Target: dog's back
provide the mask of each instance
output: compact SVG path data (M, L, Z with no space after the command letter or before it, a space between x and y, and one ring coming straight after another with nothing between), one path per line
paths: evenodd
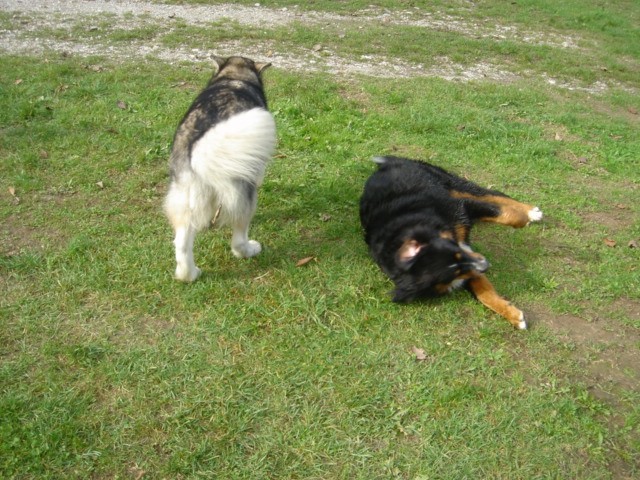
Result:
M260 243L248 239L248 228L256 208L257 192L276 144L275 122L268 110L260 73L270 64L261 64L243 57L216 58L218 71L190 106L180 123L175 134L170 162L171 183L165 203L165 211L174 227L177 265L176 278L187 281L193 281L200 273L193 260L193 243L196 232L206 227L213 219L218 225L229 224L233 227L232 250L237 257L252 257L261 251Z
M241 57L231 57L227 59L217 58L218 70L203 91L198 95L185 114L178 127L174 139L170 164L171 173L174 178L183 171L193 167L204 177L210 176L215 180L216 175L229 173L231 177L239 173L241 177L246 177L243 173L249 166L252 173L260 169L260 164L266 164L275 146L275 123L267 108L267 103L260 74L269 64L257 64L251 60ZM201 163L199 167L194 166L194 162Z

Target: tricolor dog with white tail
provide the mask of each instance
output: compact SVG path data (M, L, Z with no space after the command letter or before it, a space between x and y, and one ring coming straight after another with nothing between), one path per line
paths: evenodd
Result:
M257 205L257 190L262 181L276 144L276 128L273 116L268 112L261 74L271 64L255 62L247 58L237 56L227 58L215 57L218 69L202 92L197 96L180 123L175 134L170 161L171 181L164 205L165 212L173 227L176 264L175 277L182 281L194 281L201 273L194 261L193 248L196 233L213 223L219 226L229 224L233 230L231 243L232 253L238 257L252 257L261 252L261 244L248 238L248 230Z

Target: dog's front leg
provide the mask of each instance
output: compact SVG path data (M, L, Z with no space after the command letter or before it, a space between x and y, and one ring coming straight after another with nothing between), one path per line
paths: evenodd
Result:
M523 312L514 306L508 301L499 295L486 276L482 274L478 274L470 279L468 283L468 287L478 300L487 307L505 318L515 327L519 329L526 329L527 327Z

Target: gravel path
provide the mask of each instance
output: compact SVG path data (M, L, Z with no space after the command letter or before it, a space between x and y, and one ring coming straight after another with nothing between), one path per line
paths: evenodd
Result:
M17 54L43 54L51 51L83 56L100 55L124 59L152 56L170 63L185 61L196 62L209 62L211 52L192 48L170 48L153 42L133 41L126 44L95 40L89 43L85 39L61 40L48 36L39 37L37 33L47 29L69 28L86 18L87 29L98 23L101 15L113 16L113 24L121 29L153 25L169 27L178 19L192 25L205 25L228 19L256 28L282 26L296 21L317 28L345 24L345 29L353 27L355 21L363 26L371 23L401 25L453 32L467 36L515 41L532 44L543 44L562 49L577 49L577 39L552 33L527 32L512 26L483 22L475 24L450 16L431 14L418 9L388 11L372 7L351 15L304 11L294 8L271 9L257 4L251 7L231 4L222 4L209 6L156 4L141 0L0 0L0 10L14 13L15 23L10 29L0 30L0 51ZM436 63L428 66L391 59L375 54L351 57L319 45L311 49L299 49L293 52L271 40L255 43L232 41L219 44L216 53L222 55L243 53L259 60L272 62L277 67L296 71L325 72L346 76L358 74L378 77L397 78L423 76L439 77L452 81L486 80L507 83L519 79L518 75L485 62L464 66L456 64L446 57L437 58ZM586 90L596 94L609 88L601 83L586 87L561 83L544 76L541 81L564 88ZM531 72L523 72L522 76L531 76Z

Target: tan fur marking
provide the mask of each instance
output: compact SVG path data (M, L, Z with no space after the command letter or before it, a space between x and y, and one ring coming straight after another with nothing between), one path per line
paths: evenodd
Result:
M453 190L449 192L453 198L466 198L492 204L500 208L500 214L496 217L488 217L480 218L481 221L501 224L518 228L526 226L529 222L529 213L534 207L517 201L509 197L505 197L493 195L475 196L469 193Z
M456 240L461 241L466 241L468 234L469 229L466 225L459 224L455 226L455 232Z
M480 274L474 276L469 282L469 286L472 291L478 300L487 307L502 316L510 322L514 327L519 328L523 316L522 312L501 296L497 292L485 275Z

